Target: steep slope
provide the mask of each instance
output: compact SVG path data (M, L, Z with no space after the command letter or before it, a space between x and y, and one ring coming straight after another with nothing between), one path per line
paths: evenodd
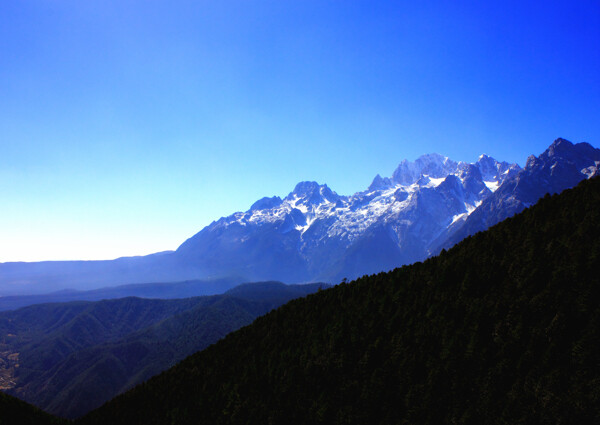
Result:
M80 416L127 389L166 369L185 357L210 345L230 332L250 323L257 317L294 298L303 296L327 285L317 284L288 286L278 282L264 282L241 285L221 296L199 297L181 300L147 300L132 298L91 303L73 303L32 307L4 314L4 320L10 323L16 338L29 338L32 342L10 345L11 351L19 353L20 366L15 377L16 384L9 392L52 413L66 417ZM51 319L39 326L49 334L41 336L37 330L27 336L35 317L50 312L49 317L61 317L63 324Z
M132 424L343 423L498 424L503 423L542 424L600 423L600 279L597 268L600 258L600 179L592 179L558 195L544 197L537 205L487 231L468 238L449 251L427 261L344 284L289 303L114 400L77 422L81 424Z

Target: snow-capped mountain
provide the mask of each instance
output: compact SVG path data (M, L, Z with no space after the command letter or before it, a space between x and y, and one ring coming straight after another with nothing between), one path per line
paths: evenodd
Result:
M264 198L258 201L246 212L240 212L216 221L183 244L176 254L216 275L230 271L255 279L272 278L286 281L325 280L335 281L344 277L353 278L362 274L381 271L426 258L430 253L431 245L444 230L454 223L461 222L505 181L519 172L520 166L497 161L483 154L475 164L454 161L438 154L420 156L415 162L403 161L389 178L375 177L368 189L350 196L340 196L325 185L320 185L315 182L300 182L286 198Z
M459 226L451 226L441 235L437 242L437 247L431 248L434 255L443 248L448 248L470 235L488 228L534 204L547 193L554 194L577 185L581 180L599 175L600 161L600 150L593 147L587 143L573 144L567 140L560 138L554 141L547 150L538 157L530 156L527 161L526 166L512 178L507 180L492 196L487 197L477 209Z
M340 196L325 185L301 181L286 198L275 197L259 199L248 210L217 220L186 241L174 252L143 257L125 258L110 261L13 263L0 264L0 295L47 292L66 288L89 289L128 283L163 282L235 276L240 282L254 280L280 280L290 283L321 280L336 283L345 277L350 279L365 274L383 271L424 259L476 232L487 228L533 204L547 193L555 193L574 186L580 181L600 174L600 151L585 143L574 144L559 138L539 157L531 156L524 168L483 155L473 164L457 162L437 154L424 155L413 162L403 160L389 178L377 175L367 189L350 196Z

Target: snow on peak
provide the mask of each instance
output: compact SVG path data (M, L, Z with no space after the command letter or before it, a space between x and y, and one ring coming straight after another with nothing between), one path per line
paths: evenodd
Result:
M413 162L405 160L401 162L392 175L392 181L397 184L410 185L418 181L422 175L427 175L433 178L438 178L445 177L450 174L455 172L458 166L457 162L453 161L448 158L436 153L422 155Z
M251 206L249 211L268 209L276 207L280 205L283 201L278 195L273 197L264 197L257 201Z
M499 182L495 181L484 181L484 183L489 190L493 192L494 192L498 189L499 185Z
M482 178L490 190L494 191L507 178L517 173L521 168L516 164L510 164L506 162L500 162L485 154L482 154L479 158L475 165L479 168Z
M383 189L388 188L393 185L392 184L391 180L388 178L382 178L378 173L367 190L370 191L381 190Z
M465 219L485 197L497 189L515 165L499 162L484 154L473 164L453 161L447 157L435 153L421 156L413 162L403 160L390 178L377 175L367 190L348 196L339 196L326 185L311 181L300 181L285 198L273 197L260 199L245 213L237 213L227 219L228 225L236 223L249 229L264 225L271 225L281 233L298 232L301 246L334 237L350 243L373 226L379 226L383 223L395 223L399 226L411 226L421 220L425 211L427 217L436 217L432 228Z
M317 190L321 187L317 182L313 181L302 181L297 184L294 189L290 195L294 194L299 196L303 196L308 194L312 194L313 192Z

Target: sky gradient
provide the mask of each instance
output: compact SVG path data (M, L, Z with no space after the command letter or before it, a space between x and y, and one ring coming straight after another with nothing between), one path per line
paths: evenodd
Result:
M435 151L458 161L474 162L481 153L523 165L528 155L541 153L557 137L600 145L600 1L508 1L502 2L458 1L232 1L24 0L0 3L0 188L4 205L0 211L0 262L72 259L106 259L173 249L215 219L245 209L262 196L287 195L300 180L316 180L345 195L365 189L377 173L389 177L400 161Z

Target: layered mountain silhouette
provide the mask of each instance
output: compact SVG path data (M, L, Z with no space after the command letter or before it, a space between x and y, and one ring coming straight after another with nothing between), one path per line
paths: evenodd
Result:
M179 282L163 282L139 284L131 284L105 287L91 290L64 290L48 293L29 295L17 295L0 297L0 311L12 310L31 305L45 303L59 303L71 301L95 301L128 297L154 298L165 299L184 298L196 296L221 294L243 282L241 278L231 277L227 278L206 280L191 280Z
M585 143L573 144L563 139L558 139L538 157L530 156L524 168L482 155L474 164L457 162L437 154L424 155L413 162L403 161L390 177L376 176L369 188L350 196L338 195L327 186L312 182L300 182L287 197L263 198L252 205L249 210L220 218L183 243L176 251L150 256L99 262L0 263L0 295L32 293L73 287L81 289L130 283L150 283L237 276L241 281L278 280L290 283L316 281L337 282L423 260L469 235L484 229L530 206L546 193L556 193L598 173L600 151Z
M230 332L250 323L257 317L295 298L301 297L329 286L324 284L286 285L279 282L263 282L240 285L221 295L169 300L143 299L133 297L95 302L77 302L35 305L17 310L0 313L0 388L51 413L66 417L77 417L100 405L120 393L170 367L187 356L212 344Z
M178 364L173 368L122 395L79 420L76 424L291 424L395 424L406 423L433 424L582 424L600 423L600 363L600 276L597 269L600 259L600 178L594 178L558 195L546 196L531 208L465 240L436 257L386 273L369 276L291 302Z

